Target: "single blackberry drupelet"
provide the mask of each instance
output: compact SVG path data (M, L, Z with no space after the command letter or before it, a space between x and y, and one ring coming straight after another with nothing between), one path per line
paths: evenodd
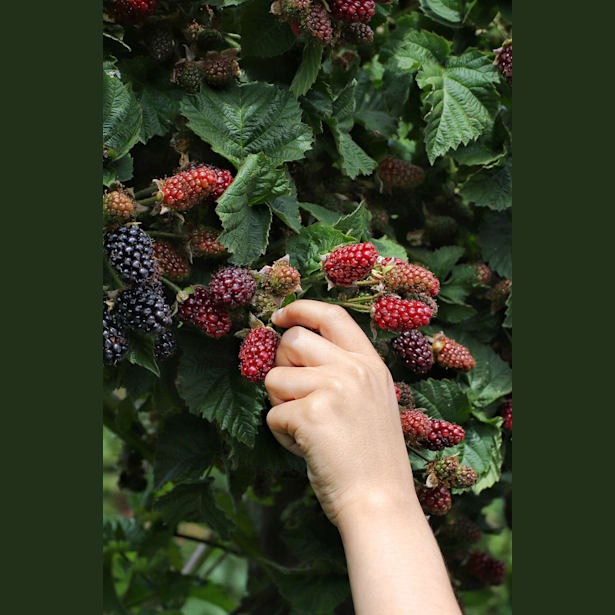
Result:
M124 333L123 325L116 316L114 312L110 310L103 298L103 361L105 365L112 366L120 362L124 357L128 350L128 343Z
M216 305L213 300L210 292L204 286L195 286L193 292L179 305L178 312L178 316L181 321L189 323L193 325L209 336L214 338L218 338L226 334L230 331L232 324L230 315L222 308Z
M212 276L209 287L212 298L216 304L228 307L235 308L249 303L255 294L257 285L249 270L241 267L228 266L221 269Z
M276 352L280 340L280 336L276 331L269 327L261 327L251 330L242 343L239 353L239 358L241 371L241 375L252 382L262 382L274 365Z
M393 349L411 371L419 375L427 373L433 365L434 360L431 346L427 337L418 331L414 330L403 333L392 341L392 345Z
M104 241L104 250L109 263L124 282L140 284L157 277L158 270L154 255L152 240L138 225L131 224L120 227L105 234Z
M175 335L171 329L163 332L156 338L154 346L155 356L157 360L163 361L169 358L175 354L177 350L177 343Z
M372 305L371 312L372 318L376 325L381 329L401 332L417 329L428 324L432 314L432 310L425 304L419 301L402 299L395 297L389 296L380 298Z
M369 22L375 14L375 4L374 0L331 0L330 7L333 17L341 21L354 22Z
M154 256L157 262L160 274L165 277L177 282L185 281L190 276L190 265L187 259L183 256L168 242L158 239L153 239Z
M417 489L418 500L426 513L438 516L444 515L450 510L452 503L451 495L449 489L443 485L432 488L422 486Z
M171 325L172 321L170 308L165 301L160 285L148 283L123 290L117 297L115 309L126 327L148 333L160 333Z
M355 282L363 279L370 273L377 259L378 255L377 249L370 243L358 243L336 247L327 257L324 262L323 267L327 277L333 284L341 286L350 286Z
M448 447L456 446L465 436L465 430L459 425L442 420L435 420L431 419L431 430L425 442L425 447L433 451L441 451Z

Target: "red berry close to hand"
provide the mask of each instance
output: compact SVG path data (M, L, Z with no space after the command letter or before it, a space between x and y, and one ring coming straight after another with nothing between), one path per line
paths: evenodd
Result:
M255 280L247 269L240 267L228 266L221 269L211 278L209 287L212 298L217 304L233 308L248 304L255 294L257 285Z
M475 361L469 350L464 346L445 336L441 333L434 335L434 340L432 346L437 361L442 367L464 371L469 371L475 367Z
M395 385L396 389L396 393L398 397L398 401L399 405L408 408L413 409L415 406L414 400L414 396L412 391L410 385L404 382L396 382Z
M431 420L431 430L425 442L425 447L434 451L440 451L448 447L456 446L465 436L465 430L459 425L442 420Z
M400 418L403 432L407 444L417 448L423 448L432 428L432 420L420 409L411 410L409 409L403 409L400 413Z
M512 398L505 401L500 408L500 413L503 417L503 421L502 428L512 433Z
M419 501L425 512L434 515L441 516L446 514L451 509L452 499L449 489L444 484L433 488L421 487L417 490Z
M324 270L328 278L333 284L341 286L350 286L355 282L364 279L371 271L377 259L378 255L377 249L370 243L357 243L338 247L329 254L324 262Z
M204 286L195 286L193 292L179 305L178 312L178 316L181 321L192 324L209 336L215 338L219 338L229 332L232 324L230 315L222 308L215 304L209 291Z
M439 280L429 270L414 264L405 262L400 259L387 258L382 260L382 265L385 267L393 265L392 269L388 270L383 275L384 282L388 290L394 293L402 295L410 293L423 294L428 294L435 297L439 292L440 286Z
M244 340L240 348L239 357L242 376L253 382L262 382L274 365L276 352L280 341L280 336L276 331L269 327L260 327L250 331L248 335Z
M425 304L419 301L402 299L390 296L381 298L374 303L371 308L372 318L378 327L382 329L402 332L417 329L428 324L432 314L432 310Z

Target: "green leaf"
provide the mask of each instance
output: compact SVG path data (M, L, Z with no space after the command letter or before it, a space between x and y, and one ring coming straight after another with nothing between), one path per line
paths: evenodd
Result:
M304 47L302 61L290 86L291 90L296 97L304 95L308 92L316 80L320 69L323 47L314 40L309 40Z
M228 538L233 530L233 523L217 505L211 484L211 479L203 481L183 484L174 487L172 491L166 493L155 502L154 507L171 527L175 527L181 521L187 522L192 521L206 524L223 538Z
M426 409L431 418L442 419L459 424L463 424L471 414L471 406L467 395L459 384L451 379L435 380L430 378L418 382L412 386L415 397L416 406Z
M264 57L272 57L281 55L290 49L296 42L296 38L288 24L284 22L270 12L271 0L253 0L241 10L241 50L243 56Z
M474 417L480 420L474 420L465 426L465 437L457 447L460 463L471 467L477 472L477 483L473 486L472 491L477 494L496 483L500 479L502 460L501 450L502 434L501 426L502 420L501 416L488 419L481 413L474 413Z
M229 160L238 167L250 154L263 153L276 165L289 161L300 159L312 145L312 133L309 127L301 122L301 109L291 92L265 83L246 83L219 92L203 86L199 95L182 98L181 112L188 120L188 127L211 146L213 150Z
M154 345L154 341L152 337L147 335L136 333L131 333L129 348L126 358L131 363L143 367L160 378L160 371L155 358Z
M369 230L369 224L371 215L366 208L364 202L362 202L349 214L341 217L335 224L335 228L343 233L351 236L360 241L368 238Z
M426 16L444 25L451 27L461 27L465 12L466 0L420 0L421 8Z
M308 275L320 269L321 265L320 256L326 254L339 245L351 243L355 242L355 238L347 235L337 230L318 222L302 229L296 236L290 238L287 244L287 249L293 263L300 268L303 275Z
M334 212L319 205L311 203L302 202L298 205L306 211L313 215L318 221L323 223L328 226L334 226L341 216L338 212Z
M371 243L376 247L380 256L387 257L392 257L399 258L407 262L407 254L405 248L393 240L385 236L384 236L379 239L371 239Z
M410 258L415 258L424 263L435 276L440 280L444 280L457 262L463 255L465 251L464 248L457 246L446 246L432 252L409 249Z
M512 207L512 158L508 157L501 166L482 169L469 177L461 187L460 192L465 201L481 207L487 207L493 210L500 211Z
M478 313L472 306L454 303L447 303L443 301L439 306L438 311L438 319L453 324L461 323L474 317Z
M479 235L479 241L483 257L491 269L504 278L508 279L512 279L512 224L508 216L492 212L488 212L484 219Z
M127 154L120 159L117 159L107 163L103 169L103 185L108 187L113 183L117 181L124 182L133 178L133 160L131 154Z
M299 204L297 201L296 196L288 195L275 198L269 204L273 213L277 216L290 228L297 233L301 228L301 219L299 211Z
M116 591L115 584L112 572L112 554L104 556L103 563L103 615L127 615L127 613L120 601Z
M412 71L418 69L417 84L424 92L424 102L428 111L426 115L425 143L430 164L450 150L475 140L492 124L498 109L498 97L494 84L499 81L499 76L489 57L476 49L468 49L460 56L450 56L450 42L430 32L409 30L405 34L395 60L399 68Z
M479 140L457 148L453 155L456 161L460 164L470 166L491 164L501 159L505 154L505 152L495 153L480 139Z
M181 93L175 90L163 91L146 85L139 99L143 115L143 119L139 141L145 143L155 136L165 136L173 126L173 124L179 113L179 102L181 97Z
M109 148L109 155L112 160L123 158L138 140L141 128L142 118L142 111L132 91L117 78L103 71L103 145Z
M211 465L219 449L220 440L217 432L211 424L193 415L187 414L180 414L169 417L165 422L157 438L154 462L154 489L159 490L169 481L176 482L180 480L199 478L205 469Z
M454 267L450 277L445 280L441 287L439 298L450 303L461 305L465 305L465 301L472 291L474 287L475 275L475 270L472 265L462 264Z

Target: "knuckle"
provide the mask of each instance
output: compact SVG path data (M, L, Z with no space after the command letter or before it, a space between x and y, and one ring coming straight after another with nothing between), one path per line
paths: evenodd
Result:
M290 328L282 335L281 344L283 343L289 346L294 346L301 342L300 341L304 334L304 329L299 326L294 326Z
M330 318L331 318L337 321L346 320L349 316L346 310L342 306L336 305L329 305L330 313Z
M274 387L279 372L279 368L274 367L265 375L264 385L268 391Z

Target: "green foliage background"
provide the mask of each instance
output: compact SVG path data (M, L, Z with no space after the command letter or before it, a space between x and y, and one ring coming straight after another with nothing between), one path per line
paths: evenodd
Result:
M396 380L410 382L420 407L464 426L467 435L457 448L446 450L477 470L479 481L469 492L454 495L454 510L472 518L484 532L479 547L508 562L508 582L496 588L477 588L455 579L467 614L511 613L510 535L505 503L512 500L511 438L502 436L499 406L512 391L512 292L504 309L494 311L485 289L475 285L472 263L485 262L499 278L511 279L512 90L494 68L492 51L513 33L511 3L485 0L427 0L377 5L374 45L331 49L298 39L270 12L267 0L217 0L216 23L239 52L240 81L225 91L202 86L200 94L188 95L168 80L173 64L156 64L146 53L143 28L104 22L103 137L108 156L103 165L104 187L119 181L138 190L173 172L179 163L178 142L186 143L190 157L233 170L235 181L222 197L199 216L222 230L221 240L230 253L228 261L257 269L288 253L303 275L306 296L322 296L308 277L319 269L319 256L339 244L370 239L382 254L425 264L441 279L438 317L426 332L442 331L469 347L477 361L474 371L458 376L436 370L420 380L390 357L389 365ZM104 612L125 615L251 613L331 614L352 612L342 550L338 535L322 514L310 490L302 461L279 448L263 421L267 408L263 389L242 379L237 368L238 339L210 340L183 327L178 331L179 357L158 365L147 340L116 368L105 368L104 431ZM384 156L394 156L425 168L425 182L415 190L384 190L374 170ZM147 460L148 486L143 494L118 493L114 478L123 442ZM202 2L162 2L153 19L169 25L181 43L181 25L198 15ZM206 284L216 265L194 262L190 282ZM454 230L444 237L436 228L443 215L453 220ZM411 455L412 466L419 474L425 463ZM357 321L369 332L368 318L357 313ZM376 223L376 214L386 210L387 223ZM392 336L380 332L375 344L385 343ZM443 521L431 518L436 535ZM448 559L455 551L440 543Z

